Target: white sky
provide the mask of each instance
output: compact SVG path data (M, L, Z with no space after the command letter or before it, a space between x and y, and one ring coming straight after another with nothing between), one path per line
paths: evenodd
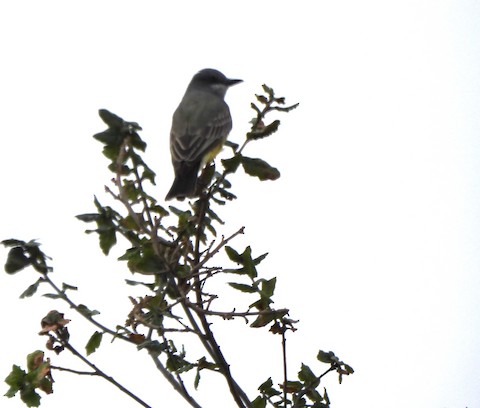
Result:
M102 107L141 124L148 145L147 160L158 174L156 195L163 198L172 180L168 143L171 116L194 72L210 66L246 82L231 89L227 97L234 119L233 141L241 141L252 115L248 104L264 82L291 103L300 102L300 109L282 117L282 130L269 140L252 144L245 153L265 159L280 169L282 177L273 184L237 176L234 180L239 199L222 212L227 220L226 235L245 225L247 234L232 245L240 250L250 243L255 254L271 253L260 269L267 277L278 276L276 307L290 307L292 317L300 319L297 332L289 336L289 369L292 380L302 361L319 373L325 368L314 361L318 349L333 350L357 371L339 387L334 376L324 381L335 408L363 407L480 408L480 316L480 209L480 142L480 4L475 1L329 1L291 2L281 1L205 2L47 1L18 1L0 3L0 30L2 61L0 68L0 110L4 148L0 167L3 189L0 238L39 239L53 260L56 280L81 286L75 300L102 311L101 320L112 326L123 321L130 304L124 299L133 291L120 283L131 275L115 261L120 249L107 259L100 253L95 237L82 234L86 226L75 220L74 215L93 211L92 194L104 199L103 188L110 178L99 144L90 137L105 128L96 113ZM0 378L6 377L13 363L25 366L24 355L43 346L45 339L36 335L41 317L55 307L75 319L69 328L80 349L93 331L61 303L38 298L20 301L17 296L37 278L32 271L12 277L0 273L0 292L4 316L3 345L0 357ZM220 337L232 341L222 347L252 399L258 385L271 375L281 382L279 339L239 323L216 323ZM154 406L184 406L144 356L115 343L112 350L105 344L94 358L101 367ZM110 404L123 408L137 406L103 381L57 373L54 395L44 397L42 407L56 407ZM207 387L201 399L205 407L224 407L221 392ZM1 399L1 407L20 407L19 400ZM65 355L53 361L59 365L69 365Z

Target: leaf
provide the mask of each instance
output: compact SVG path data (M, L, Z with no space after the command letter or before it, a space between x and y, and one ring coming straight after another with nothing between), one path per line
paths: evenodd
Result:
M288 393L296 393L302 390L303 389L303 385L301 382L297 381L287 381L286 384L286 388Z
M354 373L354 369L350 366L348 364L344 364L344 367L346 371L348 374L352 374Z
M231 158L227 159L222 159L221 161L224 168L227 173L235 173L239 166L242 160L243 155L239 154L237 154Z
M220 218L213 210L209 209L208 208L207 214L210 218L218 222L219 224L224 225L224 221L221 219Z
M258 177L261 181L268 180L277 180L280 176L280 172L275 168L271 166L267 163L261 159L244 157L242 159L242 165L246 173L252 176Z
M100 247L105 255L109 255L108 254L110 250L116 243L117 242L116 237L116 232L114 227L104 229L100 230L101 229L98 230Z
M308 366L302 363L300 372L298 374L298 378L302 381L309 384L316 382L318 378Z
M24 248L20 247L12 247L8 253L7 260L5 264L5 270L8 274L12 274L16 273L20 271L31 264L31 259L25 255Z
M156 175L154 171L144 165L144 170L141 177L141 181L146 180L150 181L154 186L155 184L155 177Z
M229 282L228 284L235 289L236 289L242 292L249 293L255 293L258 291L257 288L255 288L249 285L236 283L232 282Z
M95 352L99 347L101 343L103 335L103 333L98 331L95 331L93 335L90 338L86 346L86 350L87 356Z
M270 298L273 296L276 284L276 277L273 278L269 280L262 280L261 296L268 297L266 298Z
M30 385L22 389L20 394L21 398L21 399L27 406L28 407L36 407L40 406L40 399L41 399L40 395L36 392L34 387Z
M124 136L119 129L110 128L102 132L94 134L93 138L109 147L116 147L120 146L123 140ZM116 151L118 155L118 150L116 150ZM108 158L108 152L106 155ZM109 154L111 155L112 150Z
M274 93L273 88L268 87L266 84L263 84L262 87L265 92L271 97L269 98L273 98L274 97Z
M92 316L100 314L100 312L96 310L91 310L86 306L83 304L79 304L76 309L78 312L87 317L92 317Z
M150 206L150 210L151 212L159 214L160 217L164 217L169 216L170 213L164 208L161 206L157 204Z
M194 368L194 365L190 363L181 357L177 355L172 354L167 358L166 367L167 369L178 374L188 371L193 368Z
M250 305L249 308L255 308L260 311L268 310L269 309L269 305L274 302L271 299L263 297L261 297L261 298Z
M268 98L263 95L261 95L255 94L256 97L259 102L265 105L268 103Z
M267 401L266 398L259 396L256 399L251 402L251 407L254 408L265 408L266 406Z
M97 221L100 216L99 214L95 213L88 213L84 214L81 214L76 216L76 218L84 222L90 222Z
M5 379L5 383L10 386L10 388L5 395L6 397L11 398L15 396L17 392L23 388L24 380L27 373L17 365L13 365L12 370L9 374Z
M261 139L267 137L271 135L277 131L280 125L280 121L278 120L274 120L273 122L268 125L264 126L258 125L260 126L255 126L253 130L252 131L247 133L247 139L250 140L256 140Z
M70 285L66 283L62 283L62 291L64 292L68 290L74 290L74 291L78 290L78 287L71 285Z
M147 283L138 281L128 280L130 279L125 279L125 283L128 285L132 286L136 286L140 285L144 286L153 291L156 285L155 283Z
M239 253L231 247L229 246L225 246L225 250L229 259L238 264L243 264L243 260Z
M317 358L320 362L330 364L338 362L338 359L332 351L326 352L320 350L317 355Z
M278 310L272 310L268 312L264 311L257 318L250 326L254 328L264 327L265 326L274 320L278 319L282 317L288 313L288 309L282 309Z
M225 148L226 147L230 147L233 151L234 152L238 149L239 145L238 144L228 140L224 143Z
M104 122L106 124L111 128L121 128L123 124L124 120L118 116L112 113L106 109L100 109L98 113L101 118Z
M20 296L21 299L25 298L30 297L34 294L35 294L38 288L39 284L43 282L41 279L39 279L33 284L28 287Z
M272 387L273 386L273 382L270 376L265 382L261 384L258 388L259 391L264 392L268 389Z
M273 387L273 382L271 378L271 377L268 379L258 387L258 390L263 394L270 398L274 396L281 395L281 392Z
M257 266L259 264L267 257L268 253L264 253L266 254L263 254L253 260L254 265Z
M5 247L24 246L26 245L26 242L21 240L13 239L8 239L1 241L1 244L5 246Z
M148 351L158 355L162 352L168 349L168 344L165 342L160 343L159 341L155 340L149 340L142 343L137 346L138 350L147 349Z
M194 381L194 387L196 391L198 388L201 377L200 375L200 371L198 368L196 374Z
M46 293L48 294L43 294L42 296L47 298L54 299L61 299L65 298L65 296L64 294L50 293Z
M255 267L255 265L251 256L251 248L252 247L248 246L241 255L242 260L242 264L244 267L245 271L250 278L253 279L257 277L257 271Z

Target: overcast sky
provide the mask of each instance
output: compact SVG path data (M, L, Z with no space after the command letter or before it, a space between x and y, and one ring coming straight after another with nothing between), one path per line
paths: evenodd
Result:
M204 67L217 68L230 77L245 80L226 95L235 124L230 139L239 143L249 127L251 100L265 82L291 103L300 102L299 109L281 117L281 130L269 139L250 145L244 154L263 158L279 169L283 177L272 183L235 175L233 179L238 200L220 211L228 222L221 232L229 235L243 225L247 233L232 245L240 250L250 243L255 255L270 252L259 271L268 277L278 276L276 307L290 307L292 317L300 320L297 333L289 335L289 376L293 379L302 361L319 373L325 368L314 361L318 349L332 350L357 371L339 386L334 375L325 381L334 408L367 407L480 408L480 205L480 3L472 0L332 1L155 2L99 1L20 1L0 3L0 114L2 126L2 210L0 214L0 238L38 239L53 260L55 280L80 286L74 300L102 311L101 320L111 326L123 323L130 306L126 297L134 292L121 281L132 276L115 260L121 249L106 259L99 251L96 240L74 216L93 211L93 195L104 198L103 187L111 179L99 144L90 137L105 128L96 111L104 107L143 126L142 136L148 144L146 159L158 175L155 193L162 200L173 179L168 145L171 117L192 75ZM94 331L62 303L41 299L18 300L19 294L37 278L29 271L14 276L0 275L0 297L4 314L0 378L6 377L13 363L25 366L24 355L44 346L45 339L37 336L40 320L50 309L58 309L74 320L70 325L73 340L81 349ZM270 376L281 383L280 340L263 330L250 329L242 323L216 322L214 327L228 343L222 347L239 381L254 399L257 386ZM114 342L111 350L106 343L94 357L95 362L153 406L185 406L144 355ZM105 381L55 372L55 393L42 399L44 407L113 405L122 408L137 406ZM222 381L212 390L206 377L200 400L204 407L225 407ZM85 369L62 354L54 364ZM19 399L3 399L0 406L20 407Z

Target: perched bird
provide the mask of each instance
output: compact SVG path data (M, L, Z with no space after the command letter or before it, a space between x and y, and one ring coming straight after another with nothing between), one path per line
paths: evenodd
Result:
M170 148L175 178L166 198L168 200L175 198L181 199L195 196L197 179L200 169L207 163L213 160L222 148L232 127L232 121L229 108L225 102L224 98L229 87L243 81L238 79L229 79L216 69L203 69L193 77L180 103L173 116L170 138Z

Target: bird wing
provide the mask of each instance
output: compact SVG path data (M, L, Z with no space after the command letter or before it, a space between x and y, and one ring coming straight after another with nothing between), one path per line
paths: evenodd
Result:
M193 94L189 96L188 100L182 102L174 113L171 132L171 150L173 163L177 162L186 162L193 163L201 161L207 153L217 145L225 140L229 133L232 127L232 122L230 112L226 103L220 98L209 99L205 104L205 96Z

